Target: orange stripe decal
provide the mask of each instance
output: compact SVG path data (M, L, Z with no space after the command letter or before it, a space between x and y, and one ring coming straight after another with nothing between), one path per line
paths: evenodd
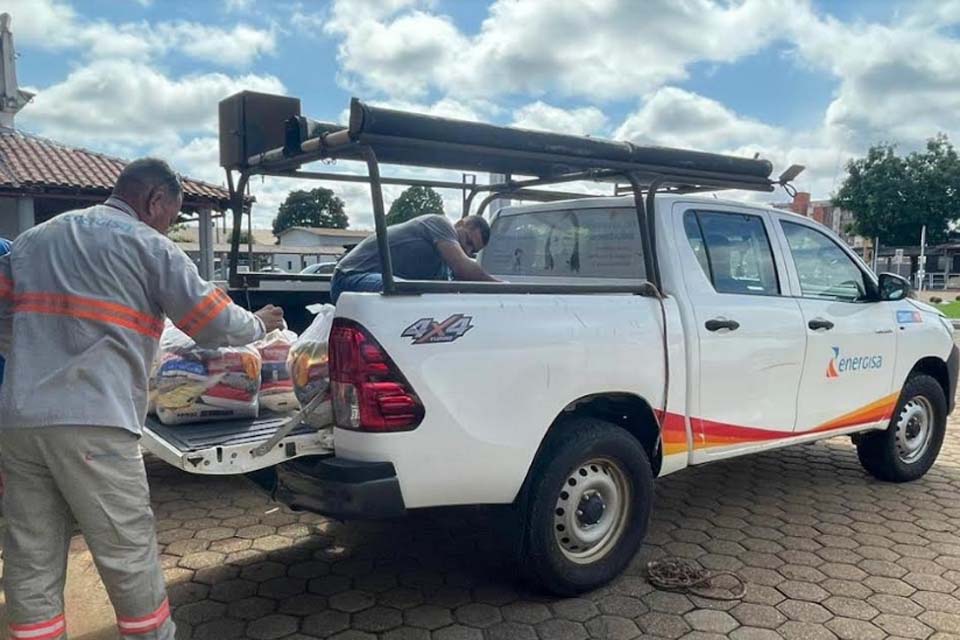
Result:
M826 433L851 427L862 426L889 420L893 413L899 398L899 393L893 393L881 399L805 431L780 431L748 427L692 418L691 422L694 426L694 448L701 449L759 443L793 438L818 433ZM687 452L687 446L684 416L668 412L664 418L662 411L656 411L657 417L660 422L664 454L669 455Z

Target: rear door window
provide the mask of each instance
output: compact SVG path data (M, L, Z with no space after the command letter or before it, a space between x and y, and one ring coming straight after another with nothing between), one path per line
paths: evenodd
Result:
M640 232L635 210L631 208L591 208L523 213L499 216L492 226L490 242L481 254L481 263L487 271L513 281L536 280L560 278L579 281L599 279L608 282L612 280L634 282L646 279Z
M756 295L779 295L780 289L775 263L769 239L762 218L755 215L721 212L688 211L684 217L684 226L687 237L701 267L718 293L726 293Z

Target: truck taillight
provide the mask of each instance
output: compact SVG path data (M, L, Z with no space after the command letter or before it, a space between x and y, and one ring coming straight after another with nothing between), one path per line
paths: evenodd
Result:
M339 428L376 432L406 431L416 428L422 420L424 411L418 397L380 345L363 327L351 321L336 319L332 327L329 342L331 393L336 424Z

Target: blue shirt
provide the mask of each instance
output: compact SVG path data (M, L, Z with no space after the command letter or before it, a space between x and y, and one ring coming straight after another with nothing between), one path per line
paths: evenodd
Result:
M7 254L11 248L11 242L3 238L0 238L0 256ZM5 360L0 356L0 385L3 381L4 368Z

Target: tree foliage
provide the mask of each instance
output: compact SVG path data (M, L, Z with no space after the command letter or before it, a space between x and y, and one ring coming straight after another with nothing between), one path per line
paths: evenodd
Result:
M905 156L897 155L895 145L879 144L870 148L865 157L850 161L847 166L847 176L833 201L835 205L855 214L854 232L869 238L879 237L882 245L919 245L922 225L927 227L927 242L931 244L941 243L946 239L950 225L960 217L960 158L947 137L942 134L928 141L925 148Z
M292 191L281 205L277 215L273 222L273 233L278 236L285 230L296 226L320 228L333 228L344 229L348 227L348 219L344 210L344 202L329 189L320 187L308 191L302 190Z
M386 217L386 224L391 225L400 223L425 214L444 214L442 197L430 187L416 186L411 186L401 193L399 197L393 201Z

